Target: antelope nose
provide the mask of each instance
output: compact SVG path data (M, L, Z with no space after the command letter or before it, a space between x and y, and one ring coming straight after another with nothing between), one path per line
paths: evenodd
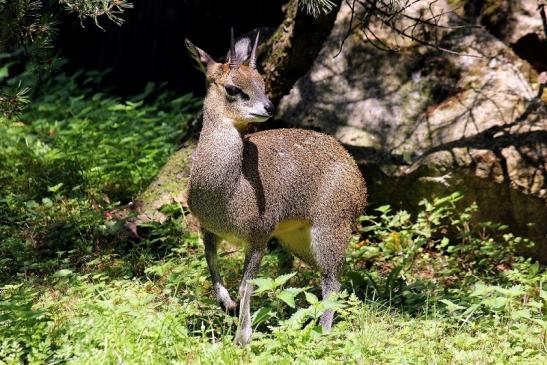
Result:
M272 102L268 100L268 101L265 102L264 107L264 108L266 111L270 116L274 114L275 108Z

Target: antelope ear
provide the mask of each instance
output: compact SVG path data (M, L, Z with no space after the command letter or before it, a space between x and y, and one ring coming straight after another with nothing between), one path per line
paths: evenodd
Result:
M197 47L189 40L185 38L185 43L188 50L193 59L197 62L199 70L206 74L207 72L207 68L212 65L216 63L211 56L201 49Z

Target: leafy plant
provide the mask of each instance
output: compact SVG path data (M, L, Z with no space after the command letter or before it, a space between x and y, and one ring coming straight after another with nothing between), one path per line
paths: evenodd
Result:
M377 215L367 215L360 217L362 226L360 239L353 240L350 245L350 265L354 270L349 271L348 276L356 290L366 291L366 295L388 301L391 305L425 300L426 296L416 297L416 289L421 290L426 289L418 282L414 282L411 273L424 253L445 245L448 240L446 233L449 218L455 214L457 202L462 199L462 195L457 192L446 197L436 199L432 202L424 200L419 204L423 208L414 219L407 211L392 212L391 208L387 205L376 208ZM378 273L356 270L371 264L381 269L384 274L379 277Z
M166 94L152 84L140 95L123 100L92 92L93 84L100 81L101 73L77 74L70 76L62 74L55 77L48 93L37 98L18 119L0 117L0 169L3 173L0 177L0 258L0 277L21 271L47 271L64 264L71 257L78 260L101 247L107 247L123 235L122 226L108 219L107 211L120 204L128 202L148 184L175 148L177 142L185 135L185 127L198 103L189 94L178 97ZM175 227L178 221L174 221L170 227ZM36 255L43 259L33 260Z

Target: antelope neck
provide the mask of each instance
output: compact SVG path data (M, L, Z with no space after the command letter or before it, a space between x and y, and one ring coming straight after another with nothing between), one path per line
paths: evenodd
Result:
M219 113L204 105L203 122L203 126L198 143L193 164L192 183L196 185L205 185L209 189L213 189L225 196L236 186L237 179L240 177L242 169L243 144L243 138L241 134L234 126L233 122L225 118Z

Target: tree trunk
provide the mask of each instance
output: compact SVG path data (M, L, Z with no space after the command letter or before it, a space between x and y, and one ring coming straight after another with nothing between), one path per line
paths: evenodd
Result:
M292 0L286 5L284 20L266 44L268 53L262 66L265 72L265 81L269 96L273 103L277 104L284 95L288 93L296 81L307 72L313 63L324 41L331 32L341 1L336 1L337 5L330 13L316 19L304 12L300 6L299 1Z
M261 56L267 90L272 102L277 103L283 95L287 94L296 81L308 71L322 46L323 42L331 31L340 4L328 14L316 19L304 13L301 8L298 0L290 0L285 6L285 16L284 20L267 42L259 48L264 54ZM155 179L144 192L137 197L134 202L113 212L113 216L117 219L125 221L125 226L134 236L138 238L138 224L143 223L157 222L162 224L168 217L159 210L165 204L178 203L187 208L186 193L192 153L196 145L199 130L201 126L201 111L194 120L190 135L184 145L170 157ZM190 229L198 229L195 221L190 219Z

